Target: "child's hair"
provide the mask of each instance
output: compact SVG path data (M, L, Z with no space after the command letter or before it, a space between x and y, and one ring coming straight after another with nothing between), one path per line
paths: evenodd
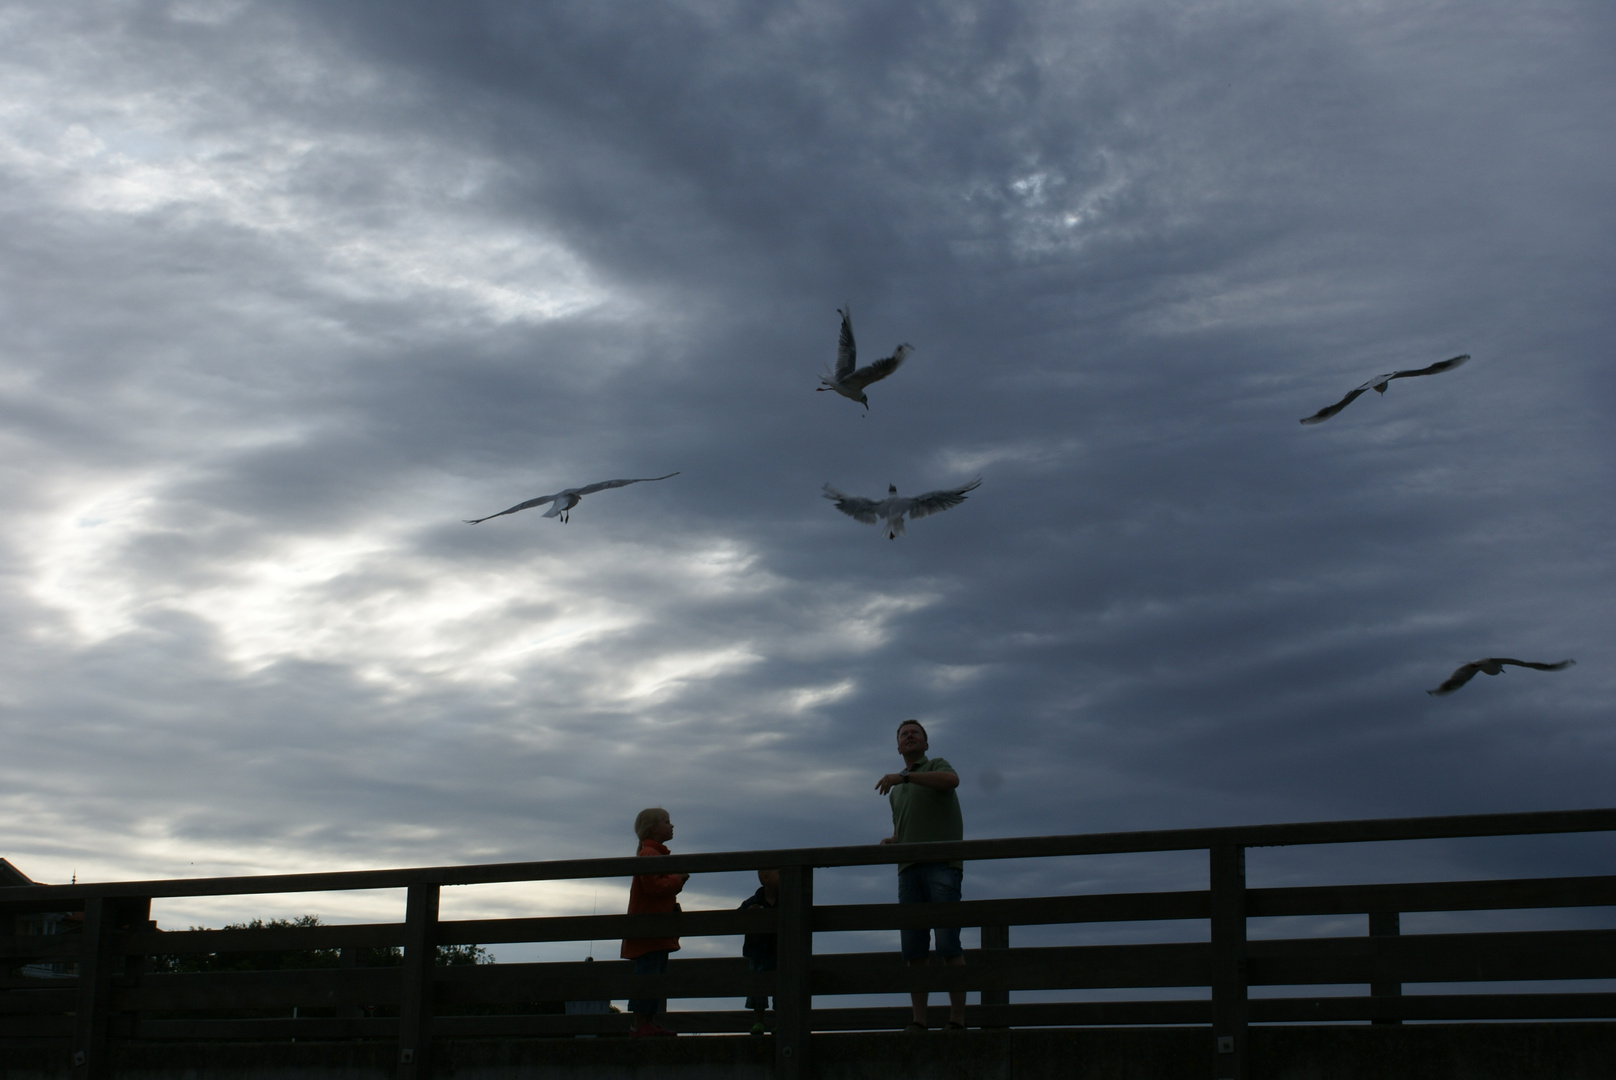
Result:
M659 807L652 807L641 810L635 819L634 830L638 838L643 841L652 827L661 821L670 819L669 811Z

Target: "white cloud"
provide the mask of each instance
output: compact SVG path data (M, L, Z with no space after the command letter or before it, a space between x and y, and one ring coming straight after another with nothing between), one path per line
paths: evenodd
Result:
M248 119L246 100L221 101L206 72L138 88L118 82L131 74L117 67L103 90L106 55L83 41L60 49L50 70L33 57L0 64L0 98L13 104L0 112L0 167L57 212L138 217L162 213L192 230L240 229L286 252L289 261L302 265L311 285L354 300L431 301L495 322L542 321L611 304L613 297L577 254L535 224L491 216L478 197L507 167L490 157L443 153L411 132L322 126L286 115L273 120ZM353 63L334 65L274 44L260 55L260 74L276 89L328 98L324 115L340 116L337 104L360 107L392 93L375 71ZM183 18L221 23L240 10L226 5L181 5ZM211 116L221 107L239 115L239 123L218 124ZM365 189L362 205L347 200L345 188ZM148 62L166 61L152 44Z

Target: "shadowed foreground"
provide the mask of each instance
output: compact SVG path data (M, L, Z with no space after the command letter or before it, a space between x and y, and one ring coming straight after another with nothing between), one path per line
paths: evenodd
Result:
M1251 1032L1251 1074L1271 1080L1401 1080L1556 1078L1560 1080L1602 1080L1616 1074L1616 1025L1605 1023L1384 1026L1312 1026L1261 1028ZM918 1037L892 1033L815 1034L812 1052L820 1080L1144 1080L1206 1076L1208 1032L1205 1028L1082 1028L941 1033ZM435 1075L463 1080L760 1080L775 1076L773 1039L735 1036L645 1040L443 1040L434 1048ZM112 1075L147 1080L173 1080L200 1075L220 1078L374 1080L396 1076L395 1050L380 1043L214 1044L130 1044L118 1049ZM0 1071L5 1080L70 1080L70 1056L64 1049L12 1046Z

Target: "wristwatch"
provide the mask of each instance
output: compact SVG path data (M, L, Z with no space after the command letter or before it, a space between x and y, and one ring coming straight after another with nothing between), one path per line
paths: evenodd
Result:
M906 768L899 773L905 783L911 783L910 774L910 768Z

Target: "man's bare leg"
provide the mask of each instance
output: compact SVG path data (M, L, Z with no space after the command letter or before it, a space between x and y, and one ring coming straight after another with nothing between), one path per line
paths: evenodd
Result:
M910 991L914 1022L926 1026L928 1013L928 993L924 991ZM950 1003L950 1020L962 1026L965 1024L966 991L949 991ZM965 961L963 955L944 961L951 966L964 966ZM923 967L926 963L926 958L907 961L911 967Z
M927 1027L928 999L928 993L924 991L910 991L914 1022ZM907 963L912 967L924 967L927 962L926 956L921 958L908 960Z
M950 1020L963 1028L965 1021L966 991L960 990L950 991ZM951 966L964 966L965 961L963 955L951 958L945 962Z

